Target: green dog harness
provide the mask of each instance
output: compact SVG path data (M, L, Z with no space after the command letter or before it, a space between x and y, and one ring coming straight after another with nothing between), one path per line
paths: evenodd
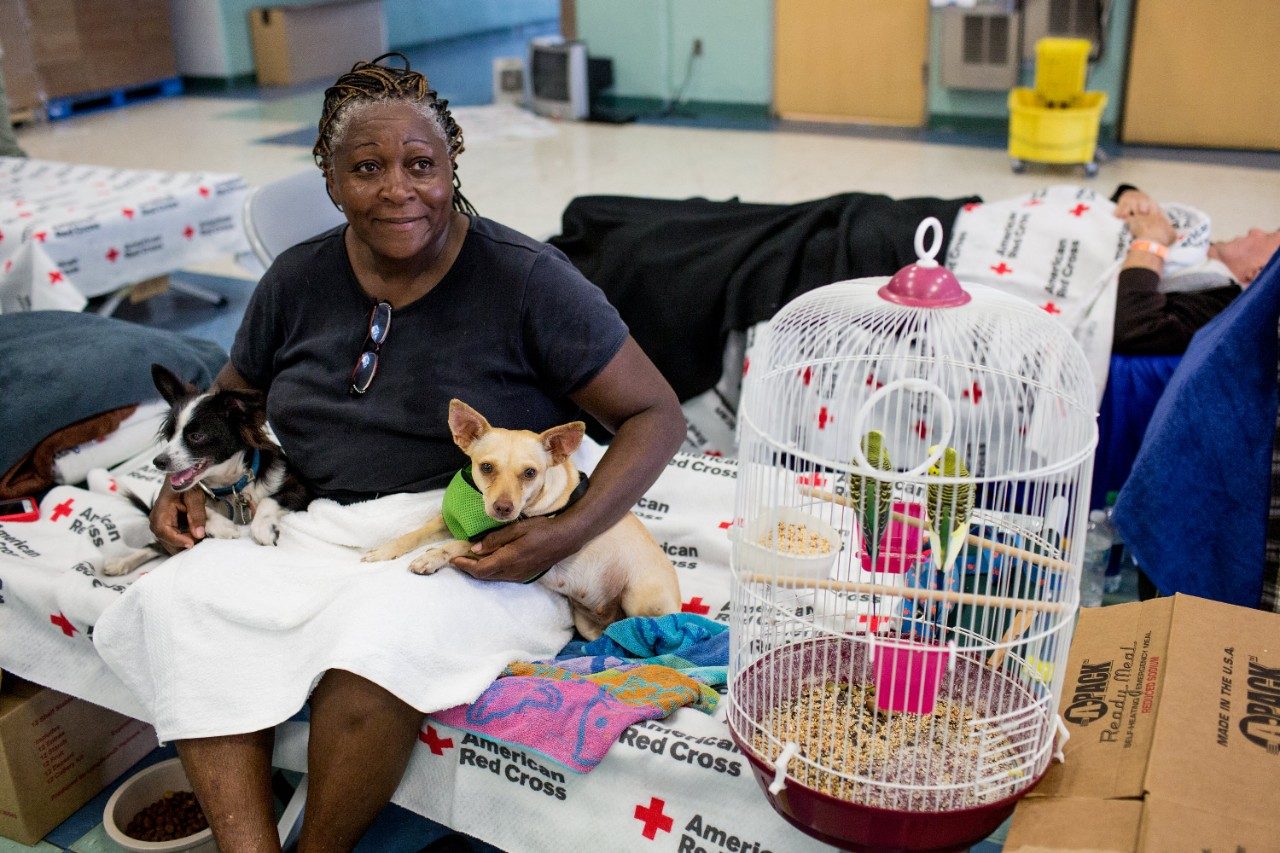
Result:
M475 541L491 530L509 523L495 520L485 513L483 496L474 483L469 465L458 471L448 485L444 495L441 512L447 527L455 539Z
M442 516L448 529L455 539L476 541L492 530L512 523L495 520L485 513L483 495L475 485L469 464L457 472L446 488L441 509ZM579 472L579 481L562 511L578 500L587 489L589 480L585 473ZM547 573L545 571L523 582L534 583Z

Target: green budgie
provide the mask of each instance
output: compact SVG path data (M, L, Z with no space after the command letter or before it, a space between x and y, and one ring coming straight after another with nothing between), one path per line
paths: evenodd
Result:
M860 514L859 520L866 550L873 564L877 558L882 533L889 523L893 491L893 482L850 473L847 481L849 496ZM861 439L860 446L872 469L888 472L892 470L888 452L884 445L882 432L871 430Z
M927 488L927 511L929 518L929 540L934 556L935 566L945 573L950 570L964 545L974 504L974 488L972 483L930 484ZM946 447L941 455L928 470L928 475L934 477L970 477L970 470L954 448ZM936 445L928 449L931 456L937 449Z

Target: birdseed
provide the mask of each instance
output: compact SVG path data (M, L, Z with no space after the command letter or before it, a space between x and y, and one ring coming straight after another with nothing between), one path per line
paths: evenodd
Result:
M949 811L1004 799L1026 783L1025 757L994 724L977 718L971 708L940 696L930 715L880 711L875 704L875 685L830 681L809 687L765 712L752 738L753 749L772 763L788 741L797 743L800 755L821 766L794 760L787 765L788 775L808 787L837 798L877 807L905 811ZM857 781L838 774L854 775L878 782Z
M758 540L759 544L778 552L803 556L810 556L831 553L831 543L826 537L802 524L779 521L774 528L764 533Z

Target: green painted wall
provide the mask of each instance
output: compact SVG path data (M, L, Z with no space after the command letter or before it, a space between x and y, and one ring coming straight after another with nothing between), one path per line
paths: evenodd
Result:
M1004 119L1008 117L1007 92L951 89L942 86L940 80L941 58L941 16L933 16L931 24L928 100L928 111L934 125L947 118L972 119ZM1112 127L1116 125L1122 100L1125 74L1125 58L1128 47L1128 36L1134 0L1113 0L1105 51L1101 61L1090 66L1087 82L1089 90L1102 90L1108 92L1108 103L1103 115L1102 124ZM1031 86L1034 80L1033 62L1025 62L1020 85Z
M390 48L408 47L430 41L559 18L559 0L384 0L384 15L387 22ZM253 73L253 61L248 22L249 10L266 6L309 5L317 0L218 0L226 30L227 46L227 76L232 77Z
M689 85L683 96L687 100L767 105L772 101L772 0L643 0L639 3L616 0L577 0L577 32L593 55L613 58L615 81L613 96L667 99L675 95L685 76L692 43L696 37L703 41L703 54L695 59Z
M407 47L431 41L559 18L559 0L383 0L390 44L394 48Z

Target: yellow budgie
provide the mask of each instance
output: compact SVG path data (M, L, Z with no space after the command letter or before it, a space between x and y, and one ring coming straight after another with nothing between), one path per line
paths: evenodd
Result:
M945 572L949 571L964 545L974 504L974 490L972 482L957 483L931 483L927 488L927 511L929 519L929 539L936 567ZM930 477L967 478L971 476L966 464L955 449L946 446L939 458L927 469ZM937 445L929 448L930 456L936 451Z
M860 514L859 519L866 550L873 564L877 557L881 535L889 523L893 489L893 482L851 473L847 482L850 498ZM882 433L872 429L861 439L860 446L872 470L893 471Z

